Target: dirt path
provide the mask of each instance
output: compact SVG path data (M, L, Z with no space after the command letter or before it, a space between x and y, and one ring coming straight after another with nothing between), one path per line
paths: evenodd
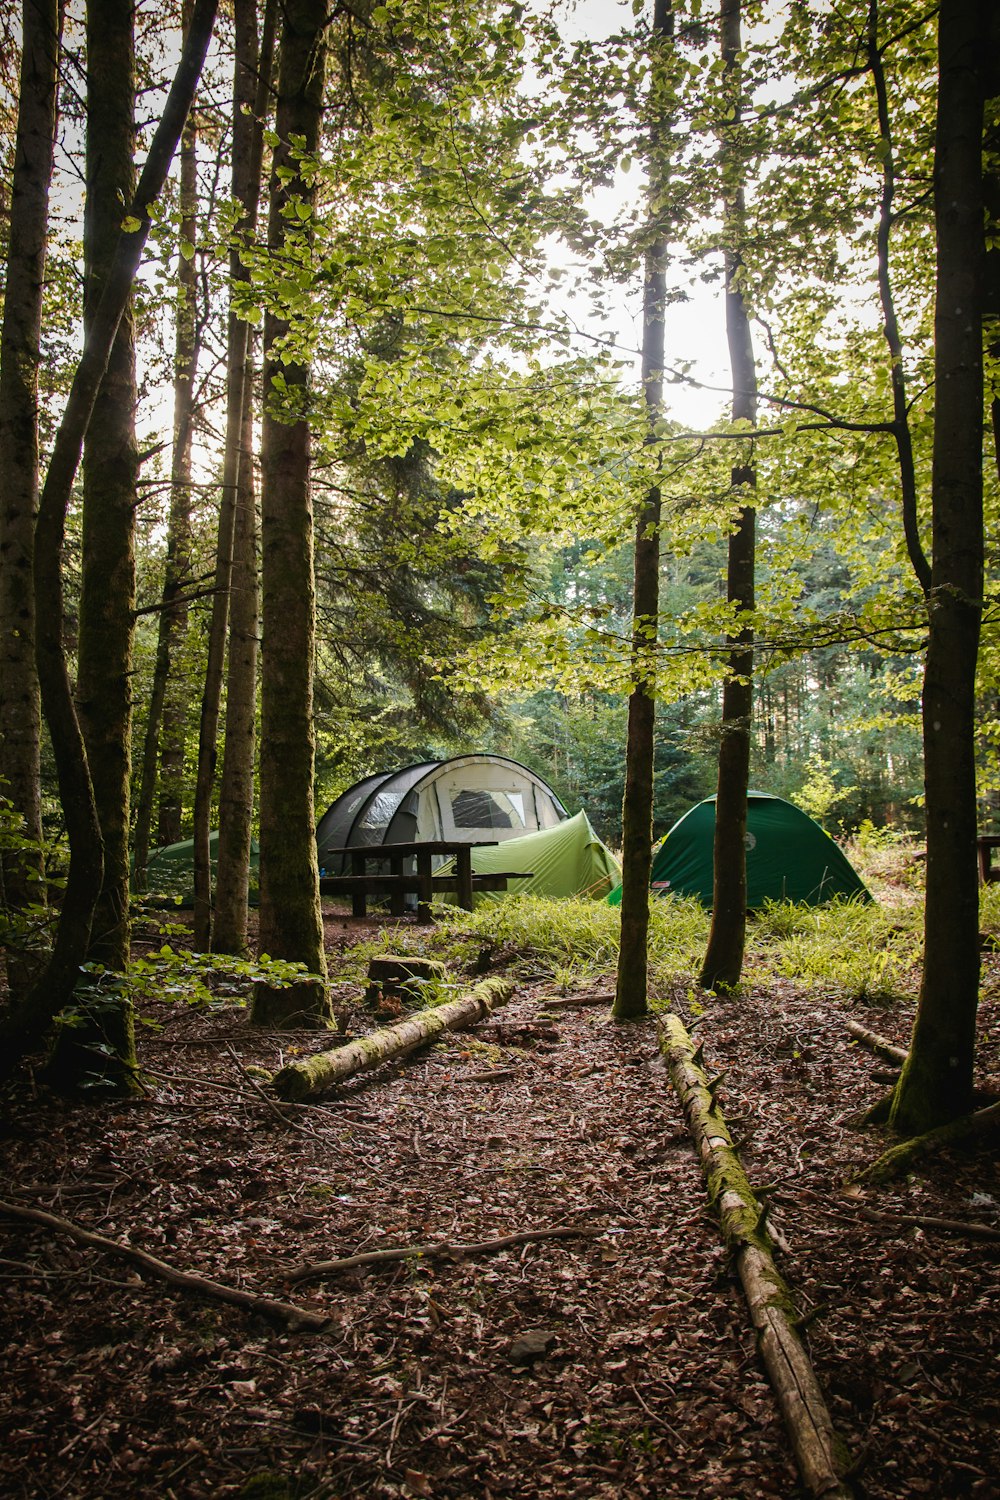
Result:
M703 1185L649 1025L614 1027L600 1008L545 1010L536 986L477 1031L357 1083L284 1123L263 1103L239 1065L275 1068L292 1048L321 1046L315 1037L251 1033L238 1010L206 1015L163 1008L163 1031L142 1038L158 1094L137 1106L65 1110L43 1099L5 1118L5 1179L23 1202L50 1209L192 1270L325 1309L332 1321L326 1333L289 1333L138 1277L131 1267L20 1224L0 1223L6 1349L0 1360L5 1496L289 1496L594 1497L799 1495L785 1437L756 1358L744 1308L705 1208ZM701 1019L709 1057L728 1070L725 1101L754 1181L771 1183L788 1249L782 1265L812 1316L810 1341L838 1428L864 1464L858 1492L887 1500L910 1494L995 1496L1000 1277L996 1245L936 1239L904 1224L876 1226L858 1217L866 1202L839 1194L839 1182L872 1145L845 1127L842 1116L874 1091L834 1004L788 989L717 1007ZM409 1261L290 1288L283 1278L293 1265L387 1245L490 1239L513 1231L567 1225L598 1230L592 1237L545 1240L466 1261ZM879 1208L987 1218L1000 1204L995 1161L982 1159L879 1198ZM546 1352L520 1363L516 1339L539 1333ZM267 1473L283 1483L270 1489L247 1481Z

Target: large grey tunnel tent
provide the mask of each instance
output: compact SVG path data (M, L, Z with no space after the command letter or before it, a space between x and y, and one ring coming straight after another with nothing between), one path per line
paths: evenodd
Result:
M512 759L486 754L470 754L443 761L430 761L367 777L347 790L329 807L316 828L320 869L331 876L348 873L348 849L433 840L449 840L472 844L507 840L556 826L566 818L566 811L556 794L538 775Z

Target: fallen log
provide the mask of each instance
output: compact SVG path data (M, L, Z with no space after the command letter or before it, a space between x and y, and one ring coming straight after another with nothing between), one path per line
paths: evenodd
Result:
M921 1158L943 1148L960 1143L973 1137L1000 1129L1000 1102L961 1117L945 1125L903 1142L891 1148L858 1175L858 1182L885 1183L906 1171Z
M454 1258L495 1253L511 1247L551 1238L588 1237L604 1234L603 1228L564 1226L555 1228L519 1231L490 1240L463 1244L449 1241L434 1241L407 1247L391 1247L322 1262L305 1263L289 1272L285 1278L289 1283L335 1275L350 1269L414 1259L442 1257Z
M192 1272L181 1270L138 1248L102 1236L60 1216L41 1210L0 1200L0 1212L67 1235L75 1241L128 1260L174 1287L238 1306L285 1325L292 1331L325 1329L330 1321L328 1316L264 1295L219 1283Z
M295 1101L316 1095L344 1080L409 1050L426 1045L445 1030L460 1030L473 1026L509 1000L514 988L509 981L489 978L458 999L409 1016L397 1023L335 1050L323 1052L285 1066L273 1078L273 1087L281 1099Z
M694 1043L678 1017L668 1014L659 1023L661 1047L699 1155L713 1206L718 1212L724 1239L734 1258L758 1337L758 1346L786 1424L802 1478L812 1494L832 1500L848 1500L852 1492L841 1476L843 1468L841 1447L810 1361L797 1331L791 1295L774 1262L766 1226L766 1210L753 1193L707 1078L696 1055Z
M850 1033L873 1053L886 1061L902 1065L907 1059L907 1050L896 1045L887 1039L871 1031L856 1021L849 1019L846 1024Z

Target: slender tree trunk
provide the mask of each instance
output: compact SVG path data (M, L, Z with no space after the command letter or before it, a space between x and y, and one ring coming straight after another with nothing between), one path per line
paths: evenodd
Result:
M189 584L191 561L191 460L194 408L194 389L199 351L196 309L196 269L193 250L197 228L197 119L193 109L188 115L181 143L179 196L180 222L175 336L173 446L166 563L153 676L143 742L143 753L134 832L134 869L137 888L145 889L154 801L156 794L158 757L160 762L158 844L163 845L179 841L181 829L183 761L187 715L182 690L168 692L176 649L186 631L188 614L185 590ZM190 0L185 0L184 23L189 24Z
M935 317L935 416L932 483L933 548L928 645L922 704L927 840L924 970L911 1046L893 1100L889 1122L902 1133L921 1134L968 1110L971 1103L980 964L976 844L975 683L983 588L982 432L983 418L982 320L985 252L982 172L983 70L986 54L986 7L977 0L943 0L939 13L939 86L935 152L935 214L937 245L937 283Z
M332 1014L326 990L313 794L314 762L313 683L315 640L315 597L309 427L308 413L309 367L304 361L278 364L275 347L290 330L272 311L265 320L264 415L262 436L262 676L260 832L260 951L274 957L304 963L315 977L279 991L261 983L255 989L251 1019L262 1025L326 1025ZM316 150L322 118L327 11L323 0L288 0L283 10L276 120L278 143L273 156L268 239L271 250L279 253L287 231L286 208L293 201L312 214L317 190L301 172L298 153L288 144L296 139L307 154ZM281 372L288 395L280 396L274 379Z
M259 622L258 536L253 460L253 347L248 326L231 312L229 334L230 360L243 358L242 411L238 414L234 399L227 426L226 482L238 475L232 562L225 742L219 801L219 839L213 950L242 954L248 949L247 925L254 786L255 717ZM252 235L257 221L265 117L272 67L277 8L274 0L268 0L258 50L255 0L238 0L236 7L236 64L234 80L234 193L243 207L245 232ZM232 249L230 267L231 285L246 278L237 247Z
M108 274L101 300L87 335L53 447L39 504L34 561L37 661L43 708L51 739L70 850L70 862L53 953L42 975L0 1028L0 1076L7 1076L27 1050L43 1036L56 1014L71 1002L89 946L92 922L103 875L102 839L86 751L76 710L63 641L64 603L61 565L66 515L87 429L150 228L149 210L161 191L201 72L214 22L217 0L195 0L195 9L176 74Z
M44 901L40 788L41 705L35 658L35 619L32 572L39 483L38 402L39 351L49 202L57 113L57 68L62 15L58 0L25 0L22 13L22 49L2 330L0 334L0 773L3 793L21 820L23 835L36 846L22 853L4 852L1 872L5 903L14 908ZM14 994L22 994L34 973L31 957L7 952L8 981Z
M724 682L714 840L713 910L712 924L699 982L715 991L734 987L741 977L746 935L746 828L753 697L753 627L746 625L729 637L728 673ZM723 135L725 301L727 333L733 380L732 420L754 428L757 414L756 371L749 319L743 293L744 167L740 137L742 82L740 76L741 30L741 0L721 0L721 46L725 72L733 100L730 126ZM741 504L728 547L727 598L738 618L751 614L755 601L755 511L751 500L757 483L752 441L745 461L732 467L731 492Z
M884 68L879 42L879 0L870 0L868 18L868 61L874 83L881 144L882 187L877 235L877 280L883 316L883 328L890 355L890 376L893 401L893 427L900 478L904 534L908 557L921 588L926 595L930 587L931 569L920 539L917 483L909 419L909 408L903 346L896 313L890 265L890 243L895 195L895 163L892 130Z
M647 1012L649 889L651 871L657 638L658 632L661 489L654 483L642 503L636 530L633 592L632 685L629 697L623 818L621 936L613 1016L630 1020ZM665 101L659 84L664 68L664 51L673 37L673 18L670 0L655 0L651 42L653 61L651 76L650 200L653 214L653 237L645 263L642 368L643 387L651 439L655 438L655 424L663 411L664 319L666 300L666 240L654 218L661 209L666 165L661 142L665 132Z
M136 379L132 299L127 300L87 429L83 455L82 564L78 658L77 700L103 847L103 877L93 920L89 958L109 974L122 975L129 961L130 943L128 836L131 759L131 682L135 592L135 522L138 458L135 436ZM87 44L86 197L84 219L84 337L93 327L120 233L123 205L134 198L134 138L135 65L132 0L87 0ZM109 1087L126 1092L137 1087L133 1011L119 983L111 982L79 991L75 1025L58 1029L48 1067L49 1080L69 1089L100 1075Z
M135 575L134 524L138 459L135 435L136 384L133 313L130 299L122 318L86 436L83 461L82 577L79 637L77 701L92 776L104 848L104 881L95 917L91 956L109 969L122 972L129 958L129 866L128 859L132 648L134 629ZM132 0L87 0L87 172L84 232L84 330L91 329L119 236L124 204L132 201L136 184L133 165L135 74Z

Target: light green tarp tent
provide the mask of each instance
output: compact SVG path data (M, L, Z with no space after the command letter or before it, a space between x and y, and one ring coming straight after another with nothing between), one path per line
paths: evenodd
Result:
M193 857L194 853L194 841L189 839L150 851L147 870L147 889L150 895L165 895L184 905L194 905ZM256 840L251 840L251 900L255 900L259 859L259 850ZM212 878L214 884L218 853L218 833L210 833L210 853Z
M594 831L584 811L552 827L504 841L499 845L473 848L472 871L485 874L520 870L532 873L528 879L509 881L507 893L477 893L475 901L500 899L512 892L526 892L551 897L589 896L602 900L620 877L619 865ZM441 870L447 870L454 865L445 865Z
M838 896L853 897L867 902L872 898L855 870L827 833L809 816L789 802L768 794L753 792L748 793L747 840L747 908L759 908L767 899L817 905ZM713 849L716 799L712 797L696 805L675 824L654 854L650 885L655 892L697 896L709 908L713 899ZM621 904L621 886L607 898L613 904Z

